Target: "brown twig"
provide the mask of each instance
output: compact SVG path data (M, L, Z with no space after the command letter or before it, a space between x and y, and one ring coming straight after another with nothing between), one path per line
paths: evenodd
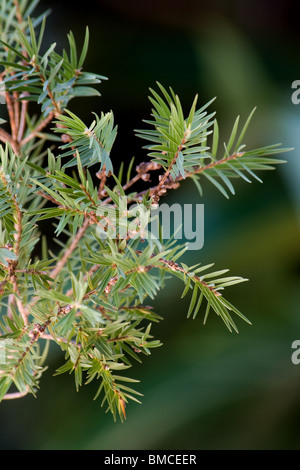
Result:
M13 94L14 115L15 120L16 132L18 132L20 121L20 103L18 100L19 95L18 92L14 91ZM17 139L17 134L16 136L16 141Z
M20 154L19 153L19 148L18 144L14 141L11 135L3 129L1 127L0 130L0 141L4 142L4 143L8 142L11 146L16 155Z
M150 180L150 176L149 172L161 169L161 165L154 162L143 162L136 167L137 174L132 178L124 185L123 184L122 188L125 192L128 189L138 181L141 179L144 181L148 181ZM103 204L107 204L113 200L109 197L103 201Z
M36 194L42 196L43 198L48 200L57 205L60 205L60 203L53 198L53 197L48 194L44 193L42 190L38 190Z
M28 386L24 392L20 392L8 393L1 399L5 400L8 400L21 398L25 396L29 393L29 388Z
M21 147L28 143L31 140L40 132L51 122L55 115L55 113L54 112L50 112L48 116L43 120L40 123L30 134L23 139L21 140L20 145Z
M18 308L23 319L25 325L28 325L27 312L20 298L20 292L18 284L16 275L16 271L18 264L18 259L20 251L20 246L22 234L22 212L18 204L16 199L16 195L12 193L7 183L6 177L2 170L0 174L0 178L4 187L10 196L12 202L14 207L16 216L15 227L15 232L14 236L15 242L11 249L15 253L17 260L10 260L8 263L8 269L9 279L13 286L14 298L16 302ZM13 299L11 296L10 299L11 303Z
M6 105L8 112L11 130L11 133L13 142L16 142L17 140L17 128L15 120L15 115L13 103L13 100L11 96L7 90L5 93L6 103Z
M97 202L95 201L94 200L91 196L89 192L88 192L83 184L81 184L80 187L86 196L89 201L95 206L97 205Z
M141 200L144 195L149 192L149 197L154 197L159 194L162 195L166 193L168 189L177 189L182 181L187 178L196 175L220 165L236 159L243 156L244 154L243 152L239 152L231 155L222 159L214 161L206 165L196 167L193 171L186 173L184 178L181 174L173 180L168 175L168 178L164 178L163 186L160 181L159 185L149 188L138 193L129 200L128 203L134 201Z
M17 138L18 142L21 142L22 138L24 134L26 123L26 115L28 107L29 102L23 99L21 107L21 111L19 125L18 133Z
M200 167L199 167L192 172L187 173L187 174L184 176L189 177L215 167L216 166L223 164L229 161L234 160L244 155L244 152L242 152L236 153L236 152L231 155L222 159L215 161L214 161L207 165Z
M50 98L54 108L54 114L56 117L60 115L61 114L61 110L59 104L60 103L57 103L51 90L49 84L48 84L46 88L48 93L49 98ZM38 73L39 73L40 78L43 85L45 84L46 80L45 76L41 73L40 68L35 62L34 60L31 60L31 65L33 65Z
M184 274L187 274L185 270L175 262L171 260L167 260L163 258L159 258L159 263L161 263L160 267L170 270L180 272ZM195 275L193 277L194 281L201 283L205 287L209 289L216 297L222 295L213 287L208 284L199 277ZM153 264L154 265L140 266L130 271L125 272L125 276L134 271L142 272L146 272L153 268L157 268L158 266ZM113 276L109 281L106 286L104 290L105 293L108 294L110 293L112 288L118 280L118 276ZM135 252L140 255L143 253L139 250ZM156 256L154 253L152 256L152 258Z
M10 374L12 375L22 363L31 349L34 343L36 342L44 335L46 330L51 323L51 319L47 319L43 324L35 324L32 330L28 334L31 338L30 342L19 358L16 364ZM25 392L20 392L12 393L8 393L2 398L7 400L12 399L19 398L27 395L30 391L30 387L28 386ZM71 306L67 305L61 308L60 306L58 311L57 316L65 315L70 311L70 307Z
M105 194L104 191L104 187L107 179L106 168L104 164L102 170L95 174L100 179L100 183L98 191L98 198L101 199L103 198Z
M17 21L21 24L23 22L23 18L20 10L20 6L18 0L13 0L13 2L16 8L16 13Z
M65 265L67 261L73 252L76 248L79 242L84 235L86 231L90 224L90 219L87 217L84 221L82 226L77 232L71 243L60 260L58 262L54 269L51 271L50 275L52 278L56 278Z
M169 176L171 171L177 160L180 152L181 152L190 134L190 128L188 128L185 133L177 150L167 170L161 178L159 183L154 192L153 196L159 196L160 192Z

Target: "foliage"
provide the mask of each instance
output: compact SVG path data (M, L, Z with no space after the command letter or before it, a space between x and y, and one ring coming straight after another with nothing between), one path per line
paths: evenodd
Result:
M147 146L149 161L136 166L136 174L132 176L133 160L129 163L126 176L121 165L119 172L115 174L111 153L117 132L112 112L95 115L91 123L86 124L68 108L71 98L100 95L95 87L106 77L83 71L83 65L88 49L89 33L87 28L83 46L79 54L73 33L68 34L69 52L57 53L55 43L45 48L43 41L47 14L32 18L37 1L1 1L0 21L1 33L0 63L2 67L0 75L5 96L8 121L5 128L0 128L0 205L1 225L0 240L1 338L0 399L8 399L36 393L47 355L50 341L54 341L65 354L65 361L56 373L74 373L76 388L95 379L100 382L96 395L113 415L124 420L126 403L130 400L138 401L139 393L135 388L135 380L122 373L161 343L151 335L151 324L161 319L146 302L155 297L169 275L177 276L184 283L182 296L191 295L187 317L195 318L201 310L205 323L211 310L219 316L230 331L237 330L233 315L250 322L223 295L223 289L246 280L236 276L224 276L228 270L211 271L213 264L189 266L180 261L187 247L172 240L144 238L142 220L130 206L152 208L159 205L160 199L168 190L177 188L183 180L192 179L202 195L202 182L205 178L227 197L234 192L234 178L262 180L254 172L273 168L280 161L272 156L287 150L274 145L252 150L245 150L244 137L253 111L240 131L237 117L225 148L220 151L218 123L213 113L206 113L211 101L197 110L197 96L185 118L179 98L171 88L169 92L159 83L157 91L151 89L152 120L145 122L150 128L135 131L138 136L150 142ZM59 248L54 254L48 247L46 237L40 242L39 222L46 219L56 220L55 239ZM131 187L140 181L149 182L151 172L159 172L158 184L138 192ZM111 233L115 215L120 222L126 216L134 223L135 237L123 222ZM39 109L39 117L31 110Z

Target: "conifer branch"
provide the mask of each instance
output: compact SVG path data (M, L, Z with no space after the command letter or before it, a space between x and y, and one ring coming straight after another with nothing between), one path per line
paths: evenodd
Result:
M84 235L86 231L90 224L90 220L86 217L82 226L77 232L70 245L65 251L62 257L57 263L55 267L51 272L50 275L52 278L56 278L63 268L72 254L75 249L77 248L78 244Z
M94 114L91 121L87 123L69 109L71 99L99 96L98 85L107 77L85 71L84 62L88 52L89 38L88 27L80 52L73 33L68 34L69 51L58 54L55 43L46 48L42 47L47 15L34 16L35 0L0 2L0 17L2 28L0 47L1 80L4 84L10 132L0 128L0 239L0 350L5 356L0 372L0 401L20 398L30 394L35 395L47 355L47 348L40 353L41 340L54 341L64 354L63 362L55 374L73 373L77 391L83 384L83 375L88 383L97 380L99 385L96 395L115 418L126 419L126 403L131 400L139 402L140 393L135 389L136 380L126 376L126 370L161 344L151 333L151 324L162 319L148 304L148 299L154 299L163 287L166 273L176 276L183 284L182 298L190 294L187 318L195 318L201 314L205 324L210 312L216 314L230 331L239 331L233 317L250 322L238 309L227 300L227 288L246 280L238 276L224 276L229 270L211 271L212 265L202 266L200 262L189 268L182 260L187 247L170 238L165 242L161 235L148 238L143 219L154 208L160 209L159 199L171 189L177 189L183 180L194 183L202 195L202 181L207 180L226 197L235 192L233 184L236 178L262 181L256 173L271 169L281 161L276 156L288 150L274 145L249 150L245 147L244 138L254 111L250 115L241 130L238 117L224 147L220 150L218 124L214 114L207 111L213 100L197 109L198 95L194 100L186 117L178 96L158 83L158 91L150 89L151 120L145 121L149 128L136 131L138 136L147 140L148 159L136 166L132 175L134 159L126 166L123 162L117 174L114 169L113 147L117 134L113 112ZM58 250L48 250L49 233L45 233L40 247L39 223L45 220L55 223L55 238ZM152 172L159 172L158 184L151 186Z
M187 140L187 138L190 133L190 129L187 129L184 134L184 135L176 152L167 170L161 178L159 183L154 191L151 195L155 196L159 195L162 189L169 176L172 169L176 163L177 160L180 153L184 147L185 144ZM180 178L183 178L182 174Z
M55 116L55 112L50 112L50 113L46 118L41 121L31 133L21 140L20 144L21 148L37 136L43 129L49 125ZM21 128L21 125L20 128L20 136L24 134L24 123ZM24 116L26 112L26 106L24 106ZM24 121L25 117L23 116L22 122Z

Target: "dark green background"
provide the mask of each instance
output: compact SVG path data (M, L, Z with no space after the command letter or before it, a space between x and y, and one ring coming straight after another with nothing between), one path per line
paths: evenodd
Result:
M185 259L188 264L214 262L216 269L229 268L232 274L249 278L249 282L227 289L227 297L253 322L252 327L238 320L239 335L228 332L221 320L210 315L207 325L203 327L201 315L195 320L186 320L188 300L180 300L182 285L171 279L155 301L155 310L165 319L152 330L164 345L139 365L134 365L131 375L142 380L138 388L144 395L142 405L130 404L127 408L128 417L125 423L115 423L92 398L96 388L90 385L76 393L72 376L51 376L64 359L53 344L48 370L42 379L37 399L30 397L0 404L0 449L300 449L300 367L291 363L291 343L300 337L300 199L299 182L300 108L291 103L291 82L300 78L299 61L300 35L295 3L288 1L191 1L126 1L94 0L79 3L42 0L39 9L53 8L48 23L47 41L66 47L66 35L71 29L82 44L86 24L90 27L91 45L85 69L110 77L101 86L102 98L72 101L71 108L87 121L92 117L90 113L113 110L119 128L118 137L111 156L116 167L123 160L127 163L134 154L138 162L146 158L143 142L135 138L133 130L142 126L142 120L149 117L148 87L155 87L156 80L174 89L179 95L186 111L198 92L200 105L217 96L211 108L217 111L223 141L227 139L237 113L243 122L255 105L257 110L246 139L248 148L280 142L295 149L283 156L289 162L275 171L261 175L265 184L236 182L236 195L227 200L213 188L205 184L205 196L201 199L193 185L187 182L177 191L169 194L167 201L205 203L205 244L202 250L188 252Z

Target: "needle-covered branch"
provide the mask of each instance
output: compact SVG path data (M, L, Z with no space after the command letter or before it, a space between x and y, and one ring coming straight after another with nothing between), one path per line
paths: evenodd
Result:
M162 344L151 333L151 323L163 320L149 304L165 286L166 277L175 276L183 283L182 297L190 296L187 317L195 319L202 315L205 324L210 313L218 315L230 332L239 330L236 321L249 321L229 300L231 287L246 280L238 276L227 276L227 270L211 270L213 264L188 267L184 261L187 244L177 242L174 232L164 239L161 223L154 237L147 224L155 219L151 210L162 208L161 199L170 189L176 190L182 182L194 182L202 195L202 182L207 179L226 197L235 192L234 183L236 178L262 181L256 173L271 169L281 161L275 156L288 150L275 145L252 149L246 148L244 140L253 112L240 129L239 117L235 121L227 143L220 149L218 124L214 112L208 112L213 100L197 108L198 95L185 117L179 97L159 84L157 91L151 89L152 116L147 129L137 131L137 135L147 140L148 159L134 167L134 160L120 163L113 147L117 134L113 111L95 113L88 123L69 109L69 102L76 97L100 96L97 87L105 77L84 71L83 65L88 51L89 31L87 27L82 47L78 48L72 32L68 33L68 51L57 53L56 44L45 44L46 13L35 17L36 0L8 0L0 3L0 91L5 93L8 122L0 121L0 156L0 400L13 400L29 394L36 394L48 354L49 342L53 341L62 352L62 364L55 373L73 373L77 391L83 384L98 380L99 384L96 395L115 418L125 419L127 403L142 395L136 389L136 380L127 376L126 370ZM45 233L40 233L44 221L49 222ZM152 176L157 177L157 183L151 183Z

